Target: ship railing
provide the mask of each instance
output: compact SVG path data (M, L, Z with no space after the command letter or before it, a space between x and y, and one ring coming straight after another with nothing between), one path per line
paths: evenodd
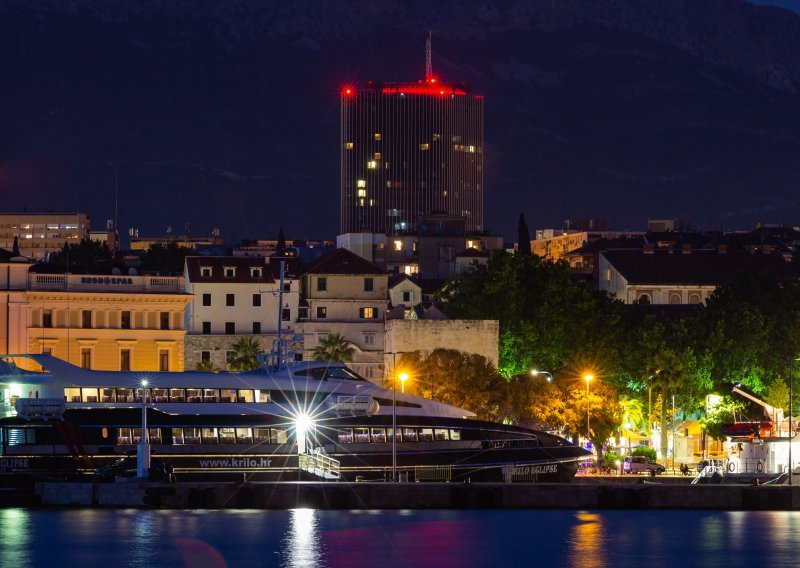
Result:
M725 475L726 469L725 460L715 459L711 459L698 473L692 481L691 484L698 484L702 478L710 477L716 474L720 476Z
M437 465L433 466L418 466L414 467L414 475L415 481L432 481L449 482L452 478L452 466L448 465Z
M310 452L308 453L299 454L299 466L300 470L310 473L318 477L326 479L340 479L340 461L318 452Z
M18 398L15 403L15 408L18 416L26 420L42 419L40 420L62 419L65 411L65 402L63 398Z

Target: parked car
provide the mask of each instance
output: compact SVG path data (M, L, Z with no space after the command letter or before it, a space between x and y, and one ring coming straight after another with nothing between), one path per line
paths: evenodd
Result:
M659 464L644 456L627 456L625 458L623 468L625 473L636 474L643 472L648 473L652 476L665 472L667 470L663 465Z
M135 477L137 473L137 460L136 456L129 456L118 460L112 464L99 467L95 470L95 479L98 481L112 481L118 477ZM148 477L148 481L160 481L171 482L173 477L173 466L163 459L157 458L151 458L151 462Z

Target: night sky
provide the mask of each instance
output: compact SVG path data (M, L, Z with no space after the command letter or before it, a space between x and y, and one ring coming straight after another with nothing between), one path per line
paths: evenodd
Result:
M465 81L486 98L486 226L513 240L518 213L524 212L532 228L561 226L566 218L605 217L613 228L642 228L648 218L684 218L702 228L747 228L757 221L798 223L800 170L800 16L791 11L730 0L641 2L565 0L561 2L320 2L264 3L253 0L176 2L150 0L61 2L9 0L0 5L0 63L5 73L0 88L0 194L3 211L79 210L89 212L97 229L114 216L116 172L120 233L136 226L144 236L172 232L206 235L217 226L228 243L243 238L274 238L283 226L288 238L333 238L338 230L339 166L339 88L346 83L417 80L424 77L424 43L428 28L434 30L434 69L444 80ZM800 0L769 0L769 4L800 11Z

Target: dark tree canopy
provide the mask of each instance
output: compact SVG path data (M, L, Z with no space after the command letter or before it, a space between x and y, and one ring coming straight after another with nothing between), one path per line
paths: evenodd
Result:
M518 248L519 254L526 255L531 255L531 243L530 232L523 213L521 213L518 222Z

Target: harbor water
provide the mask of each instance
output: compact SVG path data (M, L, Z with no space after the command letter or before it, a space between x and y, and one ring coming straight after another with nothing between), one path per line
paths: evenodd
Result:
M0 567L57 566L61 568L96 566L112 568L168 566L172 568L260 566L296 568L305 567L393 567L574 566L579 567L654 566L796 566L800 540L800 512L643 511L639 510L592 511L538 510L377 511L259 510L199 510L19 509L0 509Z

